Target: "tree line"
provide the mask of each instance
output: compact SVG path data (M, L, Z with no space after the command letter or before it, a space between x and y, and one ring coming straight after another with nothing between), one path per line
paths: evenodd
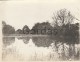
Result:
M49 22L36 23L32 28L33 29L28 29L30 28L26 25L22 27L24 28L20 29L19 29L15 31L14 27L13 27L10 25L6 24L6 22L4 21L2 21L2 25L3 29L2 27L2 32L4 35L7 34L27 34L25 35L30 34L42 34L43 35L48 34L52 34L53 28L50 24Z

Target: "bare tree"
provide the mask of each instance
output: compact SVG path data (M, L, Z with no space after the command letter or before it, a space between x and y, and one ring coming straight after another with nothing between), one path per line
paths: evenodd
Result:
M71 12L65 9L60 9L62 10L57 11L57 13L52 15L55 15L51 18L54 20L52 24L54 26L60 26L65 24L69 24L73 22L74 18L75 17L71 15L73 14L69 13Z

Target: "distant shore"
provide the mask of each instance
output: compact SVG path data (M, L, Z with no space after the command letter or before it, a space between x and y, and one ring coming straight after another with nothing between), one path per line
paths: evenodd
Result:
M3 35L3 37L39 37L50 36L48 35L42 35L38 34L40 35L36 34L5 34L7 35Z

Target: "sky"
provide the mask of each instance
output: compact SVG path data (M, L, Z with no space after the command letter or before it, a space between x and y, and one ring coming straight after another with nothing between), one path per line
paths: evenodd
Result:
M53 18L53 13L54 13L59 10L64 8L70 11L72 14L73 15L80 20L80 2L79 4L80 1L78 0L52 0L48 1L50 0L43 1L45 0L41 1L43 0L39 1L41 0L37 0L33 1L8 1L0 2L0 8L1 8L0 12L2 15L0 20L2 20L6 22L8 24L13 26L16 30L20 28L21 29L22 29L24 25L28 25L30 29L34 26L35 23L40 22L41 23L42 22L46 22L47 21L51 23L52 21L53 23L52 16Z

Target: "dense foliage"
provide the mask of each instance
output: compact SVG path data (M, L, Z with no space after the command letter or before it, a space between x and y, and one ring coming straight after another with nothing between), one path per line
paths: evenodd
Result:
M43 34L41 35L46 34L52 34L52 30L53 28L50 24L49 22L45 22L41 23L36 23L31 30L31 34Z
M3 21L2 24L3 29L2 27L2 33L5 34L15 34L15 30L14 27L11 26L7 24Z

